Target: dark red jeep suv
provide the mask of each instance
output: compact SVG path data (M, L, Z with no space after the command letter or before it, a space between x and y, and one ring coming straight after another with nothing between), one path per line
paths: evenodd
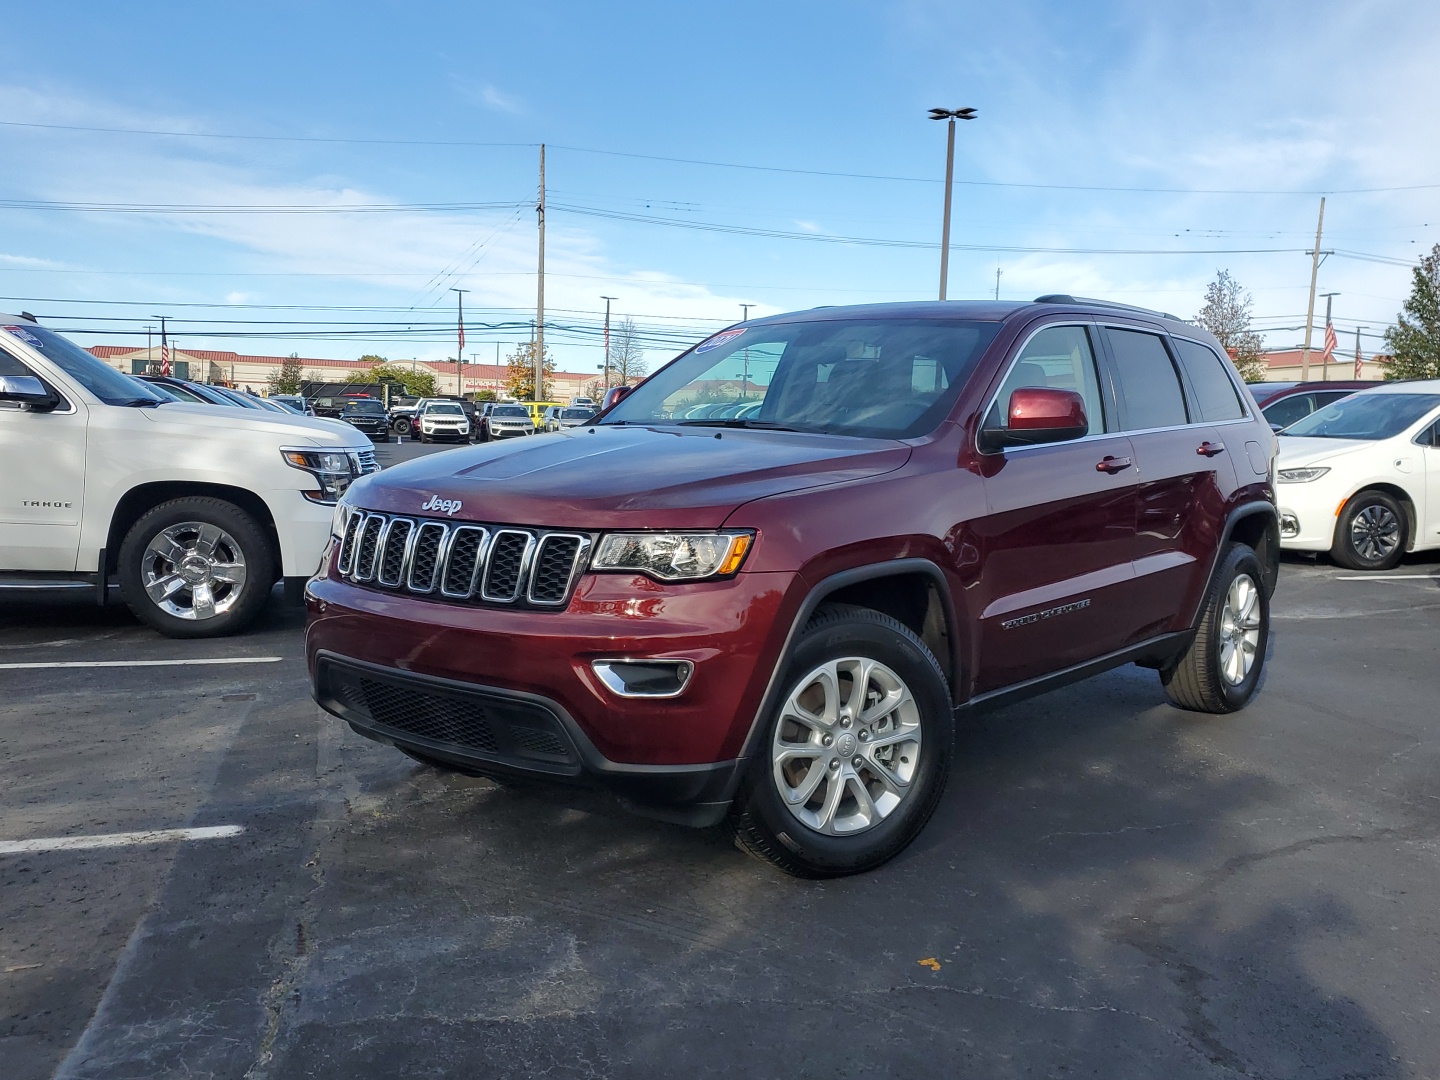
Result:
M317 701L358 731L439 769L604 785L646 813L702 826L727 822L744 848L797 875L832 876L873 868L902 850L931 816L947 780L957 717L1130 662L1157 669L1169 701L1184 709L1222 714L1245 706L1257 689L1266 652L1279 546L1273 484L1274 438L1216 341L1201 329L1153 311L1050 295L1032 303L944 302L825 308L737 324L684 353L583 428L420 458L357 481L336 511L333 542L308 591L307 655Z

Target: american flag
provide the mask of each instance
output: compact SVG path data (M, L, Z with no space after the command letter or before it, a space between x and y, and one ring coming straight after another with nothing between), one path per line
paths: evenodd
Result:
M164 376L169 376L171 372L170 351L168 342L162 333L160 374Z
M1327 320L1325 328L1323 352L1322 353L1322 364L1327 364L1331 362L1338 343L1335 331L1332 323Z

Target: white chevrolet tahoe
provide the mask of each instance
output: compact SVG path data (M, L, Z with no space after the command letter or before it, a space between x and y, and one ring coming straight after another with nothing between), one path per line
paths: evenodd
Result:
M349 425L335 421L169 400L27 317L0 315L0 597L88 589L103 603L113 581L135 616L170 637L206 637L236 632L258 615L277 579L297 587L316 570L328 540L334 505L354 478L377 469L372 443Z

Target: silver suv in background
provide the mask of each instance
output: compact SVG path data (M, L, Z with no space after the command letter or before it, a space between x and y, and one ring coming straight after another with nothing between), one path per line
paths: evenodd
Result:
M535 425L528 410L523 404L509 403L487 403L478 420L479 426L479 440L483 442L494 439L535 434Z

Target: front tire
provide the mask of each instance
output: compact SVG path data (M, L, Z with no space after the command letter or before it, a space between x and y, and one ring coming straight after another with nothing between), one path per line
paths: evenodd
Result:
M1408 516L1398 500L1383 491L1365 490L1352 497L1339 514L1330 556L1342 566L1359 571L1380 571L1392 569L1402 560L1407 544Z
M1268 645L1270 626L1270 611L1261 562L1251 547L1237 543L1229 546L1207 594L1200 624L1193 641L1179 658L1159 672L1169 702L1183 710L1216 714L1235 712L1249 703L1258 688Z
M169 637L186 638L222 636L240 631L261 612L275 579L274 559L268 537L252 516L233 504L215 498L187 497L163 503L146 513L131 527L120 548L118 567L122 595L136 617Z
M866 608L826 604L807 625L784 667L782 699L769 717L728 821L739 847L793 875L820 879L869 871L894 857L915 838L935 810L948 777L955 734L949 687L936 660L916 634L893 618Z

